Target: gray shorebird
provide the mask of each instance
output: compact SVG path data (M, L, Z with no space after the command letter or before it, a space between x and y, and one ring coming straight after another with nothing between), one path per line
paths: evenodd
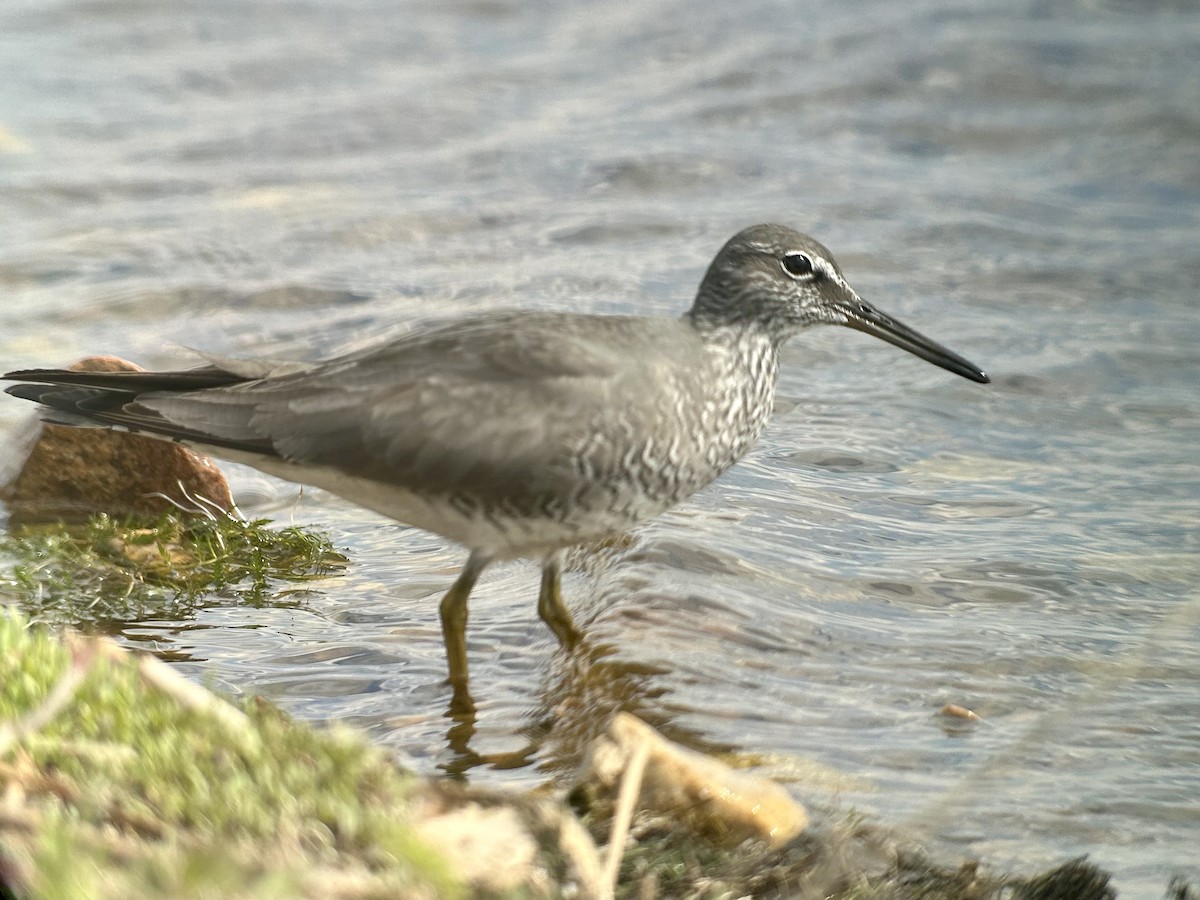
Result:
M622 532L690 496L727 470L757 441L772 410L780 346L810 325L839 324L874 335L962 377L982 383L990 381L980 368L864 302L849 285L827 248L811 238L776 224L744 229L725 244L709 267L690 310L679 318L592 315L564 312L494 311L434 324L365 349L313 364L218 360L186 371L101 373L40 369L7 373L8 393L43 404L50 421L122 429L182 442L283 478L326 489L384 515L454 540L470 551L464 568L439 605L451 680L457 694L467 692L468 666L465 635L468 596L485 566L497 559L531 557L543 561L538 613L563 645L571 646L580 636L560 595L560 550Z

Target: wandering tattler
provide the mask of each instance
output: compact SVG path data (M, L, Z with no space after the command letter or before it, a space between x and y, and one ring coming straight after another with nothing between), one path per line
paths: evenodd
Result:
M560 550L619 533L689 497L733 465L756 442L772 410L780 346L810 324L839 324L869 333L971 381L989 382L983 370L859 299L825 246L784 226L760 225L743 230L727 242L710 265L689 312L677 319L530 311L493 311L435 324L362 350L312 364L220 360L186 371L97 373L51 369L8 372L8 393L46 405L50 421L125 429L189 444L290 480L324 488L377 512L454 540L470 550L465 567L439 605L451 679L457 693L467 690L467 599L480 573L493 560L528 556L543 560L538 613L561 642L570 647L580 636L560 596Z

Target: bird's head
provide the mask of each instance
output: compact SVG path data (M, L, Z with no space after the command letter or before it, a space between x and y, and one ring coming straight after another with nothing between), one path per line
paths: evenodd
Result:
M763 329L779 344L803 328L818 324L838 324L871 334L963 377L986 384L990 379L980 368L867 303L850 287L829 250L812 238L780 225L757 225L739 232L725 244L709 267L689 315L699 327L743 326Z

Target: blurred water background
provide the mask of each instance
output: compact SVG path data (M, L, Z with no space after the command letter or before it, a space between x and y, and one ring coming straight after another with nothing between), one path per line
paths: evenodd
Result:
M473 734L452 727L436 607L463 557L438 539L244 469L230 470L244 511L326 529L353 564L296 608L213 606L188 619L129 622L119 634L229 691L267 694L301 717L358 724L423 773L452 772L482 783L535 784L575 763L580 742L611 709L628 708L693 746L740 749L808 773L795 790L808 801L856 808L947 855L1036 868L1083 852L1114 873L1123 897L1160 897L1172 872L1200 878L1200 313L1200 6L1183 0L947 0L706 4L679 2L328 2L8 0L0 8L0 358L6 368L65 363L91 352L116 353L146 365L179 364L183 347L305 358L420 318L509 306L673 315L685 309L709 259L733 231L758 221L783 221L826 242L863 296L987 368L995 384L973 385L842 328L807 332L787 348L776 416L759 448L716 486L604 554L576 558L566 597L593 638L588 651L567 659L535 617L536 567L518 562L490 569L473 598L470 645L479 717ZM969 727L937 715L946 702L972 707L985 721ZM31 410L4 398L0 431L14 435Z

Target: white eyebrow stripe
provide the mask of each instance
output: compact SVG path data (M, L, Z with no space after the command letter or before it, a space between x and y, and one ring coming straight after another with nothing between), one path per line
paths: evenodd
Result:
M849 285L836 271L831 264L820 256L812 255L810 258L813 264L814 270L818 270L825 277L842 287L848 289Z

